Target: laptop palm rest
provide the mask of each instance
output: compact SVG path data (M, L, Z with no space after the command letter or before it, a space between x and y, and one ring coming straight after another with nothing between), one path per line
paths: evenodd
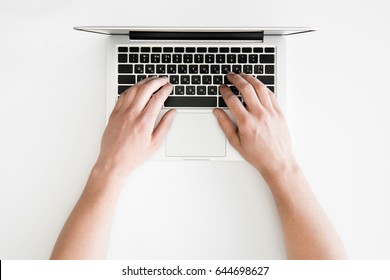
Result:
M166 143L166 156L171 157L226 157L226 138L218 124L218 123L215 117L212 113L192 113L178 112L175 118L172 126L166 138L165 145Z

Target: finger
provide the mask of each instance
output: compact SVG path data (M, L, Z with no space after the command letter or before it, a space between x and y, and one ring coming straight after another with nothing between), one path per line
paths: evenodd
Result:
M279 103L276 98L276 94L274 93L270 90L268 90L272 104L275 110L279 112L282 112L281 108L279 104Z
M167 133L173 122L174 118L176 114L176 110L172 109L167 112L164 115L156 128L153 133L152 138L152 149L157 149L162 143Z
M244 100L247 105L248 110L251 110L259 108L260 104L260 102L255 91L255 90L251 84L240 75L236 74L232 72L229 72L227 76L227 77L239 91Z
M126 90L125 93L125 97L121 105L124 106L123 109L127 109L132 103L136 95L139 88L143 85L154 79L158 78L157 76L153 76L142 80Z
M232 146L237 149L239 145L240 141L239 137L237 133L237 128L235 124L233 123L229 117L226 112L218 108L217 108L213 110L213 112L216 117L221 128L225 134Z
M163 86L167 84L169 80L165 77L161 77L163 78L159 78L153 79L144 84L142 84L139 88L135 97L131 105L132 109L138 112L141 112L145 107L152 95Z
M164 103L164 102L170 94L172 92L173 88L172 84L169 83L165 85L152 96L149 101L144 110L145 116L151 118L155 120L162 107Z
M127 89L123 92L120 95L115 105L111 114L111 115L120 110L120 109L122 105L124 100L125 100L127 92L128 92L129 88Z
M252 76L244 73L240 73L239 77L240 76L248 82L255 90L257 96L263 106L268 109L273 109L272 102L270 98L270 96L268 92L269 91L267 87L260 81Z
M220 91L223 98L233 115L235 119L236 119L238 123L242 121L245 117L247 117L249 113L248 112L243 105L236 95L234 94L230 88L225 85L221 85L220 87Z

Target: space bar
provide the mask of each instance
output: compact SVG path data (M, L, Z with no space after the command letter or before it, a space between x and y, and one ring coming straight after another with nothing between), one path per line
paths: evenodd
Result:
M171 96L169 97L168 97L164 104L165 107L216 107L217 105L217 98L215 97L177 97Z

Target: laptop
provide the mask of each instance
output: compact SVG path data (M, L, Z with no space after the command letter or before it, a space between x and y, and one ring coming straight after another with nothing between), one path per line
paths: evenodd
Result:
M285 36L314 31L314 28L285 28L233 27L109 27L87 26L73 28L78 30L108 35L106 61L107 77L106 100L106 116L107 120L120 94L136 83L150 76L167 76L174 87L160 112L158 121L167 110L175 108L178 112L162 147L152 156L155 160L243 160L237 151L230 145L212 113L213 108L219 107L227 112L230 117L234 120L219 92L219 84L227 84L243 103L240 92L226 79L227 71L242 72L252 75L262 82L276 95L281 107L285 108L285 65L286 61Z

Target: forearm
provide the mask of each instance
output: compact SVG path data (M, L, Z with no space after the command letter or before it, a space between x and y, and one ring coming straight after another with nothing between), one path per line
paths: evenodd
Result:
M280 216L284 233L288 259L345 259L347 256L342 243L336 231L330 221L312 192L307 181L298 165L294 164L288 167L273 176L264 176L273 194Z
M124 178L115 175L100 168L95 166L92 171L84 190L80 198L64 226L59 236L50 259L101 259L105 257L111 226L113 216L115 211L116 203L122 188L125 182Z

